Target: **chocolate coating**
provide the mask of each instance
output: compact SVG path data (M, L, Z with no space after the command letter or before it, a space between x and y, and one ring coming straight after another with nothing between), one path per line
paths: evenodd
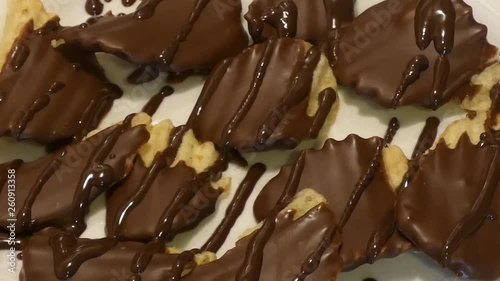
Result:
M422 158L419 171L407 189L401 190L396 209L398 227L420 249L443 266L451 270L460 277L484 280L495 280L500 277L500 242L499 235L500 224L497 217L500 209L500 195L498 191L500 187L500 154L499 149L500 137L497 132L497 136L484 137L481 144L474 146L466 135L461 137L455 149L450 149L444 142L440 142L436 148Z
M249 30L255 42L261 42L272 36L287 37L292 37L304 40L315 45L326 39L328 34L332 28L340 28L349 24L354 18L354 4L355 0L294 0L290 1L274 0L254 0L249 7L249 11L244 15L248 23Z
M493 126L498 125L497 119L500 114L500 82L496 84L495 84L491 90L490 93L490 98L492 102L491 108L490 111L490 116L491 122Z
M202 180L198 178L195 170L182 162L172 166L186 128L177 128L173 135L169 147L163 152L158 154L154 162L150 167L146 167L140 158L135 162L133 170L128 177L117 186L109 191L107 195L107 206L106 229L108 236L117 237L122 240L130 240L147 242L153 240L158 230L158 226L163 221L166 210L171 207L179 192L185 189L190 190L191 195L182 201L179 209L175 210L175 215L171 225L165 236L169 239L173 238L178 232L189 230L197 226L199 222L214 212L217 200L223 191L211 187L211 178L207 177Z
M390 223L390 217L394 211L393 207L396 199L396 194L390 186L383 169L379 168L374 171L373 177L359 199L343 229L343 245L340 253L344 261L344 270L351 270L364 263L369 262L373 258L393 257L408 249L412 246ZM364 177L371 164L372 158L383 139L376 137L364 139L354 135L350 135L344 141L327 140L322 150L307 150L303 152L301 157L304 162L304 169L299 175L297 192L306 188L312 188L325 196L331 207L337 213L343 214L348 203L351 199L353 191L359 180ZM255 201L254 212L257 219L261 220L272 210L290 177L292 166L287 164L280 171L263 189ZM388 240L380 242L378 253L370 258L369 244L370 246L377 233L382 234L386 232Z
M64 248L70 256L68 260L78 264L72 276L68 279L72 281L87 280L103 281L118 280L127 280L131 276L130 267L135 254L139 252L144 245L136 242L112 242L107 238L98 240L80 239L66 237L68 243ZM54 256L58 255L57 248L54 248L54 238L63 237L60 233L49 230L45 230L41 233L36 235L29 239L23 249L23 268L20 275L20 281L33 281L37 280L52 281L60 281L56 274L58 268L64 264L63 262L55 262ZM167 280L170 275L172 267L179 256L165 252L154 255L147 270L142 275L142 280L155 281ZM96 249L102 250L99 256L92 256L92 252ZM192 262L189 266L193 266Z
M293 212L289 212L268 218L276 221L276 225L263 249L262 261L262 268L258 271L256 280L292 280L300 270L302 263L320 242L327 229L336 222L333 212L325 205L321 204L300 218L293 222ZM250 235L237 242L236 246L216 261L198 267L182 280L244 280L235 278L240 267L245 268L251 267L251 264L242 263L245 259L245 255L250 248L250 242L257 232ZM336 235L336 242L329 247L320 260L319 268L309 276L307 280L333 281L341 270L342 261L338 255L339 235Z
M112 105L113 100L121 96L121 90L115 85L107 81L101 68L98 64L95 55L83 51L76 47L63 44L55 48L50 43L55 39L60 28L57 20L52 20L39 30L33 30L33 23L27 24L19 37L16 41L9 55L0 75L0 136L10 136L20 139L31 139L43 144L51 144L57 141L66 141L80 138L96 127Z
M257 151L293 148L303 140L317 137L327 117L336 101L336 92L331 88L323 89L319 96L320 107L314 116L308 116L307 111L314 72L321 56L319 49L314 47L308 50L303 41L286 38L273 38L265 43L252 46L234 58L226 59L215 68L208 79L187 124L192 127L196 136L201 140L214 142L219 148L226 147L235 148L240 151Z
M377 102L386 107L395 107L416 104L435 109L454 98L463 98L466 94L473 95L469 92L470 78L480 72L493 61L497 51L486 39L487 27L476 22L472 14L472 8L460 0L419 1L407 0L392 0L382 2L370 8L354 20L351 25L344 30L338 46L338 61L335 68L335 73L341 84L354 87L359 95L375 98ZM385 71L379 71L382 66Z
M7 227L11 218L17 218L16 231L18 235L36 231L48 226L61 227L67 227L77 232L83 232L85 227L84 218L91 202L107 189L128 175L131 168L130 163L134 158L138 148L148 140L149 134L144 126L131 127L126 121L123 125L117 125L99 133L83 141L71 145L35 161L27 163L16 161L4 165L0 170L0 201L3 206L7 206L9 188L7 179L9 168L15 169L16 181L16 209L11 217L6 207L0 211L0 231L7 231Z
M164 70L176 72L209 69L222 59L235 55L248 45L248 40L240 21L241 7L240 1L220 0L176 0L172 1L148 0L141 2L135 13L121 16L107 15L77 27L71 27L62 32L61 36L68 42L79 44L92 51L101 51L117 55L122 58L138 64L160 64Z

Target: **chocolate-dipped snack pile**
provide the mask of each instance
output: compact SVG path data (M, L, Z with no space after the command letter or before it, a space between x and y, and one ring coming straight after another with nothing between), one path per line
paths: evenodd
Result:
M102 70L93 53L84 52L56 39L60 28L57 18L49 21L39 29L34 30L33 22L28 22L19 33L15 42L7 55L0 74L0 136L11 136L18 139L31 139L43 144L52 144L58 142L80 139L96 127L112 105L113 100L121 96L121 89L107 81Z
M421 251L458 277L491 280L500 278L500 236L498 220L500 176L500 64L497 60L497 49L486 41L487 28L474 20L471 7L462 0L386 0L355 17L355 0L248 0L248 35L242 27L242 0L142 0L132 14L104 14L103 0L85 0L85 11L94 16L74 27L60 27L58 17L46 12L40 0L8 0L7 30L0 46L0 136L9 136L12 143L30 139L48 146L53 151L28 163L18 159L0 165L0 249L22 250L23 267L19 279L25 281L93 280L161 281L166 280L269 281L335 281L340 273L415 249ZM450 100L459 99L468 116L448 126L436 144L439 118L413 119L423 127L410 159L392 142L401 125L396 117L390 120L385 136L364 138L350 133L344 140L327 139L328 131L336 116L340 101L335 74L347 86L389 108L418 104L435 110ZM157 79L162 71L179 80L193 73L210 73L189 115L175 125L169 120L154 122L152 116L161 112L161 103L175 92L169 85L150 95L140 113L133 112L121 122L104 129L94 130L123 92L107 80L95 52L106 52L139 66L122 83L139 84ZM316 147L288 154L288 163L255 194L267 166L242 153L293 149L303 142L316 139ZM105 195L104 237L88 239L85 232L90 206L101 195ZM221 253L224 245L245 221L245 208L252 206L257 222L240 236L233 248ZM220 201L229 193L232 173L237 169L244 172L220 222L212 214L218 211ZM204 234L182 249L166 247L182 243L178 234L190 231ZM216 222L213 230L208 232L206 222ZM135 0L121 0L124 6L134 5ZM9 148L1 142L0 155ZM126 93L122 94L127 101L136 101ZM241 167L228 166L235 160ZM248 36L254 39L248 47Z
M72 27L61 32L61 36L65 41L78 44L92 51L101 51L117 55L119 57L144 66L143 70L152 73L150 79L144 78L136 83L145 82L154 78L157 68L171 72L206 72L222 59L236 55L249 44L240 19L241 9L241 1L223 0L175 0L171 1L153 0L144 0L134 13L120 16L106 15L102 17L92 18L79 26Z
M301 40L282 38L278 39L273 37L264 43L255 45L245 50L236 57L223 60L213 71L207 81L189 119L188 125L192 127L196 137L202 140L214 142L220 149L233 148L243 152L295 148L302 140L318 138L322 128L334 120L337 107L336 81L325 57L318 48L312 46Z
M345 31L338 45L338 61L335 68L335 73L341 84L354 87L359 95L374 98L383 106L396 108L405 105L418 104L435 110L450 100L463 98L467 95L473 95L474 89L469 88L472 76L479 73L487 66L497 61L497 49L488 43L486 38L487 28L474 20L472 10L463 0L393 0L381 2L359 15Z

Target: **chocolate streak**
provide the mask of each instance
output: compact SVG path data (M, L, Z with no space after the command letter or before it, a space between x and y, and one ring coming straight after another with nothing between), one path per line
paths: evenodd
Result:
M295 221L293 217L294 211L288 211L280 214L276 217L269 217L268 220L275 221L273 231L265 237L267 241L260 250L261 261L258 268L254 265L242 262L252 248L252 242L258 234L258 230L238 241L235 247L227 252L220 258L213 262L197 267L189 274L181 279L186 281L197 280L211 281L222 280L241 280L237 274L241 267L250 268L257 271L251 276L256 280L290 281L299 270L303 260L316 246L330 225L335 224L335 218L333 213L326 204L320 204ZM335 243L330 246L322 257L320 267L316 272L309 276L308 281L334 281L341 270L342 261L338 255L340 237L336 237Z
M248 40L240 21L241 5L240 1L224 0L175 0L171 1L151 0L143 0L133 14L119 16L105 15L81 26L66 28L61 34L62 38L67 42L78 44L89 50L110 53L137 64L159 67L164 71L182 72L187 71L205 71L212 68L219 60L235 55L248 45ZM220 8L221 5L230 7L230 9Z
M173 94L175 90L171 87L167 86L163 88L162 88L159 93L150 98L150 99L144 106L142 110L142 111L150 116L153 116L156 112L165 98Z
M28 234L48 226L63 227L77 236L85 230L84 218L92 201L108 188L125 177L129 172L130 168L128 162L134 158L137 150L150 137L144 126L131 127L127 121L122 124L101 132L84 141L70 145L64 149L30 163L15 161L3 167L0 182L3 183L0 190L0 200L7 206L9 188L8 181L3 180L7 175L8 168L16 168L16 199L20 210L9 210L17 219L18 223L15 231L18 235L23 234ZM0 226L3 231L8 231L7 227L12 216L7 209L0 211Z
M400 188L406 188L413 178L419 167L419 162L424 153L431 148L435 140L437 134L437 130L440 122L438 118L432 117L426 120L426 123L418 139L410 160L408 164L409 168L404 177ZM396 207L396 201L393 208L387 212L387 214L382 218L381 222L377 227L377 229L369 240L370 242L367 248L368 261L373 264L383 250L383 246L387 243L395 231L396 223L395 213Z
M498 266L500 247L498 236L499 222L497 216L500 199L500 193L496 192L500 186L500 155L499 151L500 133L496 132L492 134L483 134L478 145L473 145L465 134L459 140L456 148L451 149L443 142L438 143L437 147L427 155L423 156L419 171L409 186L401 192L397 207L398 226L408 238L415 242L420 249L445 267L456 273L459 277L484 280L495 280L500 277L500 270ZM422 204L423 200L427 203Z
M280 148L293 148L305 139L317 137L336 100L336 93L332 88L324 89L319 95L319 110L312 116L307 115L307 111L314 71L320 59L321 53L318 48L313 47L307 51L303 41L285 38L271 38L267 43L255 45L234 58L224 60L212 73L208 79L188 121L198 138L205 141L213 141L220 149L234 148L240 151L259 151Z
M377 102L386 107L392 107L419 104L434 110L453 98L461 98L476 93L469 88L472 76L481 72L485 67L494 62L497 49L488 43L486 26L479 24L474 20L471 7L462 0L402 0L400 1L384 1L365 11L343 30L338 45L338 60L335 68L336 76L341 84L354 87L359 95L376 98ZM434 40L434 48L428 46ZM382 64L385 71L379 71Z
M214 167L200 174L183 162L173 165L184 136L188 129L187 127L178 127L172 134L169 146L155 157L154 161L150 167L146 167L141 160L135 161L134 168L128 178L107 194L107 216L106 229L108 236L126 240L149 242L155 238L159 226L165 219L166 211L170 210L180 191L187 193L185 201L179 202L177 209L169 212L175 212L173 221L168 227L165 240L171 239L179 232L191 229L215 210L215 205L222 191L211 186L211 180L220 172L219 167Z
M246 176L240 184L232 201L226 211L225 217L224 218L212 235L201 248L202 251L208 251L216 253L227 239L230 231L243 211L247 201L253 190L257 182L266 170L266 166L259 163L251 166Z
M404 177L401 188L406 188L413 179L415 175L419 169L421 159L425 152L430 149L433 145L435 141L437 135L437 131L440 123L440 120L434 117L431 117L426 120L426 123L418 139L413 152L410 160L408 164L408 170Z
M340 254L344 261L344 270L349 271L366 262L373 262L376 258L392 257L397 255L411 247L410 243L403 238L394 228L391 218L394 214L393 206L396 201L396 194L387 181L385 173L379 162L380 150L390 143L399 126L396 120L392 120L385 139L376 137L368 139L363 139L354 135L350 135L343 141L327 140L322 150L307 150L302 153L300 160L305 162L303 170L298 176L293 173L293 168L289 165L283 167L278 175L265 186L255 201L254 213L259 221L271 212L285 186L285 182L299 181L297 191L307 188L312 188L324 195L335 212L342 213L346 212L346 225L341 228L344 239ZM369 186L360 186L361 182ZM329 245L326 239L324 245ZM357 186L355 193L352 189Z
M27 24L19 37L16 41L0 75L0 135L4 136L8 135L20 139L32 139L43 144L52 144L56 142L83 138L90 130L95 129L104 115L109 111L114 99L119 98L122 92L117 86L108 82L94 55L83 51L76 47L64 44L54 48L52 45L57 37L60 27L57 20L51 20L43 27L37 30L33 30L33 23Z
M498 121L500 117L500 82L499 82L492 87L490 94L490 98L492 103L490 111L490 120L492 127L497 126L499 122Z

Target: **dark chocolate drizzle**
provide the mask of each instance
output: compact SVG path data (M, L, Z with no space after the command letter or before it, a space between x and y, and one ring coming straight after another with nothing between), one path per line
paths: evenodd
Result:
M304 168L304 157L301 156L298 161L294 164L291 175L288 181L279 201L276 205L270 216L270 219L266 219L261 227L251 239L248 246L243 264L239 269L236 275L236 280L246 281L259 280L259 276L261 271L263 259L263 254L265 245L270 238L276 226L276 220L274 219L283 208L290 202L297 190L298 185L300 181L300 177Z
M474 94L478 91L470 91L470 84L472 76L480 72L495 60L496 48L489 44L486 37L487 28L474 20L471 7L462 0L403 0L390 2L384 1L370 8L355 19L351 25L342 30L339 45L342 56L338 56L338 60L335 68L336 76L341 84L354 87L359 95L376 98L379 103L386 107L392 107L419 104L435 110L451 99ZM379 65L384 65L387 70L382 73L377 73ZM392 44L384 44L389 37ZM434 48L428 46L434 41Z
M497 118L499 117L500 113L500 82L499 82L493 86L490 92L490 98L492 103L490 111L490 121L492 124L491 128L492 127L496 125L498 125Z
M134 195L124 204L119 212L116 212L114 218L111 219L112 223L110 227L109 235L112 237L119 237L123 224L126 219L128 214L143 200L158 174L163 169L170 166L174 161L183 138L188 129L187 127L178 127L171 137L169 145L162 153L157 154L152 164L148 169L146 174L142 178L139 187Z
M415 34L417 46L422 50L426 49L433 40L434 42L434 47L439 54L444 56L452 51L455 34L455 21L456 15L455 8L450 0L440 0L436 1L432 0L420 0L416 9L415 24Z
M272 37L265 43L253 46L237 57L225 60L219 64L210 76L193 110L188 123L193 129L196 136L202 140L214 142L220 149L236 149L240 151L259 151L280 148L294 148L304 139L317 137L336 101L336 93L332 88L325 89L319 93L319 108L314 116L308 116L306 112L315 69L321 57L321 52L319 48L313 47L307 50L302 41L285 38ZM252 70L241 74L245 81L232 98L234 107L229 113L222 110L219 114L208 116L207 112L215 107L221 96L230 94L231 90L226 88L231 85L236 77L231 74L233 69L239 68L247 60L252 60ZM290 77L289 81L282 81L288 86L284 89L279 89L280 93L272 93L283 97L263 105L262 97L270 92L269 77L277 67L278 59L284 67L289 67ZM261 117L249 126L255 126L256 133L252 130L243 128L249 121L250 116L255 116L257 111ZM221 124L214 130L208 130L208 126L214 126L213 122ZM298 53L299 59L291 59L291 53ZM296 122L291 125L288 118L294 118ZM281 56L277 51L283 49ZM304 116L298 119L297 115Z
M19 160L6 164L0 169L2 173L0 177L1 189L5 186L3 170L18 168L18 178L26 177L18 181L19 200L23 200L19 205L19 210L16 215L18 222L18 227L15 232L19 235L26 234L48 226L63 227L73 235L78 236L84 231L86 226L84 220L90 204L96 195L108 188L127 174L125 163L125 159L133 157L137 148L146 141L149 135L143 125L131 128L128 120L123 123L99 133L84 142L71 145L65 149L57 151L33 163L24 164ZM58 212L53 204L60 204L59 199L51 203L45 192L44 199L38 198L45 188L57 188L57 184L70 185L64 188L74 191L68 199L69 203ZM5 228L5 220L9 216L4 212L0 212L2 216L2 228ZM39 211L41 207L45 213L41 216L32 213L34 207ZM119 140L123 134L127 140L127 148L122 147L124 140ZM115 155L108 163L104 163L111 155ZM115 149L118 156L110 152ZM2 191L2 200L6 200ZM78 174L66 175L67 172ZM73 209L65 211L65 208ZM81 149L86 149L84 153Z
M240 16L242 7L240 1L224 0L176 0L172 1L152 0L143 0L138 6L134 13L115 16L111 14L101 16L89 23L78 26L65 28L60 33L60 37L70 44L80 46L92 52L104 52L112 54L138 65L152 67L152 74L159 71L181 73L205 73L209 71L222 59L236 55L248 45L248 39L242 26ZM129 81L135 83L151 80L157 75L144 74L143 68L134 72ZM160 36L148 36L152 33L162 34Z
M13 46L14 47L12 51L11 67L14 72L19 71L22 67L26 61L30 53L30 49L24 44L20 42Z
M435 140L437 134L437 130L440 123L440 120L434 117L431 117L426 120L426 123L418 139L408 165L408 170L405 175L400 188L406 188L413 178L419 167L419 163L421 158L427 150L431 148ZM367 248L368 263L374 263L380 254L381 249L389 240L393 234L396 227L396 219L395 214L396 202L394 207L388 211L384 217L369 241L371 241Z
M114 239L106 238L94 240L85 240L79 242L77 237L68 232L62 232L51 237L49 241L53 250L54 258L55 275L61 280L66 280L72 278L82 264L89 259L100 256L111 249L116 246L117 241Z
M92 153L84 172L79 180L78 186L82 188L77 190L74 199L76 203L76 209L73 210L72 218L72 222L69 229L71 232L75 232L77 236L81 235L86 227L85 222L85 216L90 203L90 193L93 188L103 189L109 186L113 183L114 173L112 167L104 163L106 159L110 154L111 150L122 133L125 128L129 126L132 118L130 117L121 125L117 126L101 144L97 150Z
M69 233L48 227L26 241L26 245L23 249L24 265L19 280L43 280L47 281L68 280L94 280L98 281L121 280L128 280L127 267L135 254L145 245L137 242L118 242L114 238L93 239L77 238ZM170 273L179 259L179 255L162 252L155 256L151 262L151 266L144 275L144 280L168 280ZM188 262L185 267L187 271L194 266L194 262Z
M348 202L342 214L338 224L331 226L321 242L316 249L302 265L301 272L292 281L303 281L318 268L321 257L332 242L337 232L342 233L343 228L348 221L361 197L368 186L369 186L381 164L382 158L382 152L383 148L390 144L399 127L398 120L393 118L390 123L383 142L380 140L369 167L366 173L358 182L352 193L351 199ZM375 242L387 242L382 239L376 239ZM381 235L380 237L385 239L388 235Z
M54 158L52 161L40 175L36 180L34 185L31 189L23 205L20 209L17 217L19 228L21 232L31 230L32 218L31 220L32 207L34 203L42 188L61 166L62 164L61 159Z
M468 278L476 280L495 280L500 277L500 272L498 266L499 251L498 236L498 222L496 218L498 211L499 194L497 190L500 185L500 157L499 153L500 133L493 131L482 134L480 144L474 144L466 133L461 135L456 145L452 148L444 141L439 142L436 147L427 154L423 156L419 170L409 187L400 191L397 207L398 228L410 239L415 242L416 246L444 267L450 270L461 278ZM435 215L429 217L427 212ZM421 203L426 200L426 204Z
M192 251L183 251L178 257L175 264L172 269L170 275L169 279L170 281L174 281L181 280L182 274L186 265L194 261L195 255Z
M209 181L227 167L226 160L222 157L215 162L210 168L198 174L177 190L161 215L158 221L154 235L150 241L144 245L142 249L136 253L131 263L130 270L132 275L128 280L141 280L141 276L146 270L155 254L165 251L165 242L173 237L175 225L174 219L179 213L186 202L190 202L198 191L202 188L205 183ZM154 161L141 180L140 186L135 193L130 197L129 201L122 205L122 209L114 214L110 228L109 235L115 239L121 239L121 230L124 222L131 211L141 203L158 174L163 169L170 168L175 159L183 137L190 127L187 126L175 128L168 147L156 156ZM179 280L185 264L192 260L193 255L187 252L180 255L176 265L170 276L170 280Z
M8 57L0 76L0 90L1 94L0 111L0 135L7 135L20 139L32 139L40 143L50 145L59 142L66 142L80 139L96 127L103 116L111 107L113 100L121 96L122 90L106 80L102 68L98 65L95 55L81 50L77 47L66 44L62 44L56 47L52 47L52 41L57 39L57 35L61 28L57 18L49 21L38 30L34 30L32 22L28 23L16 41ZM32 79L32 72L38 74L37 78L30 83L26 83L25 79ZM60 106L66 107L67 111L61 113Z
M318 0L308 1L294 0L290 1L270 0L254 0L250 6L249 11L245 16L250 34L255 43L262 42L273 36L299 38L314 44L318 44L326 39L326 37L335 37L341 27L348 24L354 17L354 4L355 0ZM324 14L318 14L314 12L324 9Z
M136 254L131 265L131 270L133 274L130 280L140 280L140 276L147 268L154 254L165 251L165 242L169 237L171 228L172 228L174 219L180 209L182 204L189 201L193 197L193 193L197 191L201 187L201 183L205 181L212 175L213 171L221 171L225 165L225 161L220 159L207 171L198 174L191 183L178 191L175 196L169 204L158 224L155 236L153 240L145 245L143 249ZM176 280L180 278L180 276L171 276L171 280Z
M500 183L500 131L493 134L482 133L481 140L478 145L482 150L486 147L491 147L494 151L487 169L487 175L481 190L472 207L469 213L458 222L452 232L450 233L442 250L441 257L441 264L445 267L447 267L450 261L450 257L457 249L460 244L464 240L481 226L490 214L490 207L499 183Z
M259 163L251 166L246 176L240 184L232 201L226 210L225 216L213 234L201 248L202 251L217 252L226 240L230 231L243 211L244 207L256 184L267 168L264 164Z
M410 160L408 164L408 170L404 177L401 188L407 188L410 182L412 181L415 174L419 170L420 161L422 157L427 150L431 148L435 141L437 135L437 131L440 123L439 119L435 117L431 117L426 120L426 123L418 139L414 149Z
M230 146L229 140L231 135L243 118L248 112L255 101L258 92L262 83L273 52L274 46L276 43L277 38L271 38L265 48L260 58L254 73L253 78L251 82L251 86L241 104L239 105L238 110L232 118L229 123L227 123L222 133L221 141L224 146Z
M429 66L429 61L425 55L417 55L409 62L403 74L402 80L400 85L393 100L393 108L396 108L399 104L402 96L410 85L415 82L420 78L420 73L426 70Z
M442 104L442 97L446 87L447 81L450 71L450 63L447 55L452 51L454 42L455 32L455 26L456 12L454 7L450 0L440 0L436 1L430 0L420 0L416 9L415 24L415 32L417 45L422 51L426 49L433 40L434 46L440 56L436 59L434 71L434 78L432 94L432 108L436 111Z
M156 112L165 98L173 94L174 93L174 89L170 86L166 86L161 89L159 93L153 96L144 106L142 110L142 112L146 112L149 116L153 116Z
M189 20L182 30L176 37L172 44L166 49L161 53L159 58L162 63L167 66L172 63L179 49L181 43L183 43L192 30L194 25L201 15L203 11L207 6L210 0L197 0L194 8L189 18Z

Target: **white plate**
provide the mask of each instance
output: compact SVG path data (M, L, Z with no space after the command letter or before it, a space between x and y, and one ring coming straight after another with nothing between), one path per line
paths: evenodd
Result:
M396 116L400 120L401 128L394 141L409 157L426 118L430 116L437 116L442 120L441 131L451 122L465 115L453 106L445 106L436 112L410 107L394 111L382 108L369 101L350 95L345 95L346 89L340 91L341 105L337 120L330 132L329 137L343 140L348 134L355 133L363 137L382 136L391 117ZM412 281L423 280L427 281L456 280L453 275L437 266L433 261L421 254L407 253L397 258L382 260L372 265L365 265L352 272L341 274L339 281L360 281L369 277L382 281ZM138 86L127 85L124 80L134 67L112 56L99 54L100 61L104 64L108 78L122 87L125 92L124 96L115 103L110 113L100 125L105 127L124 118L129 113L139 111L151 95L155 94L164 85L162 77L150 83ZM175 94L164 101L154 118L156 122L169 117L176 125L184 124L195 102L203 84L203 78L193 77L180 84L174 85ZM245 210L233 229L229 238L218 254L219 256L233 246L238 235L256 223L251 210L253 201L264 184L277 173L280 167L290 159L290 153L276 152L247 155L248 160L264 162L268 167L268 172L262 177ZM244 170L231 165L227 173L233 178L233 187L230 195L221 199L218 205L217 212L206 220L194 231L179 235L171 244L179 248L191 248L201 246L223 217L226 208L238 184L245 174ZM486 0L466 0L474 9L475 18L490 27L488 38L494 45L500 45L500 33L490 32L500 25L500 1ZM84 21L88 16L84 10L84 0L42 0L48 9L60 15L62 25L75 25ZM10 140L0 138L0 163L17 158L32 160L44 155L43 148L32 144L15 143ZM101 197L92 206L85 237L96 238L104 236L104 220L105 212L104 201ZM0 281L18 281L18 274L7 273L6 252L0 250ZM116 12L131 12L135 7L124 8L120 0L105 4L105 8ZM356 12L359 13L381 0L357 0ZM4 26L6 7L5 1L0 1L0 36ZM245 12L251 0L242 0ZM17 266L18 272L22 265L20 261Z

